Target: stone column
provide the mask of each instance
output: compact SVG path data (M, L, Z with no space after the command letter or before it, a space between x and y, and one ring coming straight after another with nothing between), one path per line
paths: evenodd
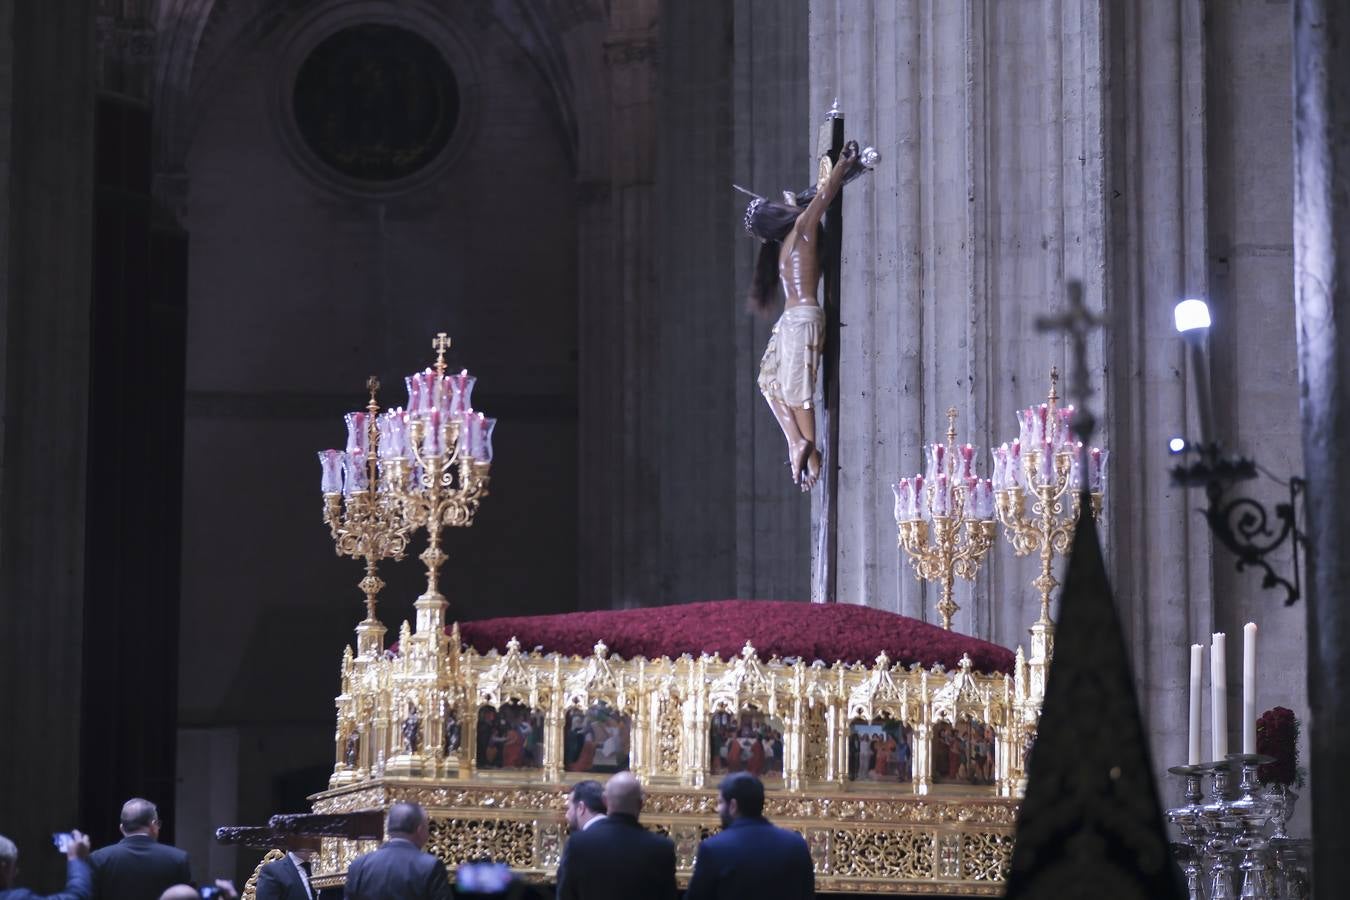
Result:
M746 312L744 300L753 272L759 244L742 230L745 195L718 193L730 227L724 237L732 251L733 275L722 300L732 319L734 363L730 366L735 402L735 474L736 596L749 598L806 599L809 595L810 561L810 501L789 482L784 439L756 385L759 364L773 322ZM804 0L740 0L735 4L731 88L732 181L770 197L773 190L803 187L813 179L816 124L808 115L808 3Z
M743 201L732 182L766 193L805 186L812 177L810 123L805 110L806 1L740 0L732 5L633 2L610 6L605 39L608 106L603 114L583 109L578 159L582 194L581 265L581 601L584 606L628 606L741 596L806 599L809 574L809 501L789 481L784 441L754 384L770 324L747 313L743 299L758 246L740 228Z
M959 439L981 446L980 470L988 472L987 447L1017 435L1014 409L1044 400L1051 365L1065 366L1064 343L1035 333L1033 317L1064 304L1063 282L1068 275L1084 281L1088 306L1098 312L1107 305L1105 36L1099 3L1074 0L1014 4L815 0L811 5L810 106L817 119L837 96L846 115L848 136L876 144L882 159L875 172L848 189L843 253L838 597L936 621L936 594L919 583L897 549L889 484L922 468L921 446L944 438L946 408L957 407ZM1008 558L1002 545L975 585L958 582L956 628L1010 645L1023 642L1038 605L1030 586L1037 561ZM1105 350L1098 336L1090 353L1099 388Z
M0 316L0 566L4 627L0 629L0 712L6 736L0 743L0 795L6 814L5 832L21 848L25 883L46 892L63 884L64 862L50 845L50 832L86 824L76 821L81 764L80 735L84 597L85 499L91 265L94 85L94 3L90 0L65 2L5 4L0 15Z
M1184 296L1207 296L1204 81L1205 38L1199 19L1199 2L1188 1L1177 5L1109 5L1103 20L1104 65L1096 77L1110 77L1106 116L1110 162L1102 183L1108 226L1103 264L1109 292L1106 371L1102 375L1101 441L1110 448L1107 529L1103 536L1114 594L1130 647L1141 712L1150 726L1155 773L1186 760L1185 686L1188 644L1205 643L1214 625L1210 537L1196 510L1203 498L1170 484L1168 438L1187 429L1189 396L1183 347L1173 325L1173 304ZM1180 795L1175 781L1158 776L1164 801Z
M1350 857L1350 834L1342 821L1350 800L1350 771L1345 764L1345 747L1350 744L1350 616L1345 603L1350 586L1350 559L1344 550L1350 537L1350 487L1345 460L1350 440L1350 331L1343 319L1350 314L1350 197L1346 187L1350 174L1350 58L1344 49L1350 38L1350 10L1336 0L1296 0L1294 7L1294 244L1295 292L1307 491L1307 553L1308 683L1311 724L1306 737L1314 782L1312 798L1315 882L1323 891L1334 893L1345 878Z
M936 592L921 587L896 548L888 484L921 468L920 446L942 438L945 408L958 407L961 438L986 448L1016 435L1015 409L1044 400L1048 368L1067 363L1062 340L1035 332L1034 317L1063 306L1065 279L1082 278L1087 305L1111 323L1088 352L1103 444L1112 451L1103 539L1159 768L1183 757L1186 645L1254 618L1270 640L1266 657L1297 667L1304 651L1298 635L1252 573L1234 573L1227 551L1216 554L1198 509L1204 497L1170 486L1167 440L1195 430L1183 349L1171 322L1173 303L1189 295L1215 297L1215 405L1236 449L1256 456L1282 477L1299 469L1275 435L1288 432L1294 388L1289 340L1293 322L1280 274L1282 178L1288 147L1261 124L1280 111L1278 93L1257 90L1277 72L1286 35L1259 5L1112 4L1094 0L1044 0L1022 3L811 0L810 107L817 118L838 95L852 135L875 142L883 157L875 173L848 189L842 298L839 598L935 620ZM956 628L1010 646L1023 644L1036 611L1034 559L1015 559L1001 535L974 587L958 581ZM1261 706L1300 706L1302 691L1276 679L1260 697ZM1210 248L1214 229L1222 234L1222 250Z
M656 0L637 0L611 8L603 40L605 69L601 78L609 99L598 118L581 124L578 180L581 188L579 285L580 425L579 454L580 592L582 606L637 606L655 595L658 547L654 540L659 482L655 447L645 438L660 414L655 404L656 317L653 203L656 97L655 57L659 8Z

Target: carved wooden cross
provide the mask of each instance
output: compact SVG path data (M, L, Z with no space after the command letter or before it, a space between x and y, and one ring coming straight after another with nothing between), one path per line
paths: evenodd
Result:
M823 276L821 305L825 316L825 340L822 354L821 375L823 401L818 408L817 429L817 444L821 452L821 476L813 503L815 518L813 541L812 602L836 602L837 573L835 557L837 552L839 416L840 276L843 190L836 195L826 213L825 241L821 249ZM844 146L844 119L836 99L818 133L816 160L827 153L832 164L837 161ZM812 178L817 179L820 173L813 171Z

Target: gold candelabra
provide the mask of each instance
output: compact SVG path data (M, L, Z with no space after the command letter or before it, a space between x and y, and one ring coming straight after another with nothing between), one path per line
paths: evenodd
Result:
M1032 583L1040 593L1040 615L1031 632L1048 643L1053 623L1049 616L1050 596L1059 583L1053 574L1054 556L1067 554L1081 507L1082 488L1088 488L1093 518L1099 517L1103 500L1101 475L1106 452L1094 447L1087 455L1088 473L1081 471L1080 455L1083 448L1068 430L1073 407L1059 408L1057 390L1058 370L1052 367L1047 403L1020 411L1021 429L1019 439L995 450L995 491L997 516L1017 556L1026 556L1039 550L1042 570Z
M400 660L418 660L415 666L403 665L396 679L401 692L397 706L346 692L337 699L340 716L334 784L348 783L375 774L419 775L457 769L459 747L450 737L458 726L458 696L452 686L459 648L448 654L445 616L448 604L438 588L440 570L447 558L440 544L444 527L469 527L488 488L495 421L472 409L471 396L475 378L466 371L448 375L444 358L451 342L443 331L434 339L435 366L408 377L409 407L380 410L374 397L379 381L370 379L371 400L365 411L347 414L348 451L321 451L325 516L341 553L366 558L368 572L360 584L367 595L367 620L358 627L357 653L344 656L344 675L360 682L374 677L384 664L383 627L375 618L375 596L383 585L374 568L380 558L404 556L412 533L425 527L428 545L420 557L427 567L427 590L416 600L416 632L404 621L398 635Z
M401 500L404 517L410 530L427 529L427 547L418 558L427 566L427 590L416 600L418 634L433 634L438 642L443 639L447 602L439 590L439 572L447 557L440 545L443 527L471 527L482 499L488 495L491 429L495 422L473 412L469 403L473 380L465 373L446 376L445 354L452 342L443 331L432 342L437 355L433 370L410 377L410 408L407 418L406 455L401 445L390 459L389 487ZM448 409L445 402L447 393L453 397Z
M905 479L893 485L899 546L906 552L918 578L941 583L941 592L938 607L943 629L952 630L952 616L960 609L952 597L955 577L973 580L994 539L992 484L975 476L973 469L974 448L970 445L958 446L956 442L956 408L947 411L949 423L946 446L934 443L930 448L928 475Z
M359 653L369 656L381 651L385 629L376 617L376 597L385 585L377 573L378 561L389 558L402 559L408 545L409 527L403 516L403 506L394 496L379 490L378 463L379 434L376 425L379 409L376 397L381 383L372 375L367 382L369 401L364 412L349 413L346 418L349 436L346 453L329 450L319 453L324 472L323 496L324 502L323 521L329 526L337 554L365 560L365 574L358 585L365 596L366 617L357 628Z

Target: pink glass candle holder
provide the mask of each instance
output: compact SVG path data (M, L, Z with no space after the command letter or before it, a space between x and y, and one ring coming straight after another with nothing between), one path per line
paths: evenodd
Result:
M334 449L328 449L317 453L321 466L321 489L324 494L334 494L341 493L343 489L343 468L345 460L345 454Z

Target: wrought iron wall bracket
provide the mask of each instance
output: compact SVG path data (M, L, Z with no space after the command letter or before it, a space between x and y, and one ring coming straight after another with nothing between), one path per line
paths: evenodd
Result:
M1293 604L1301 598L1300 545L1306 543L1306 536L1298 527L1298 505L1307 484L1303 478L1294 475L1288 482L1289 502L1276 504L1272 515L1264 504L1247 496L1230 496L1236 483L1255 479L1259 473L1254 461L1240 457L1225 457L1217 443L1197 447L1187 446L1183 452L1194 452L1199 458L1196 462L1176 466L1171 471L1173 483L1188 487L1204 486L1209 506L1201 510L1215 538L1236 557L1235 569L1244 572L1250 565L1263 571L1262 588L1284 588L1286 607ZM1292 551L1292 576L1287 578L1277 572L1268 558L1289 540Z

